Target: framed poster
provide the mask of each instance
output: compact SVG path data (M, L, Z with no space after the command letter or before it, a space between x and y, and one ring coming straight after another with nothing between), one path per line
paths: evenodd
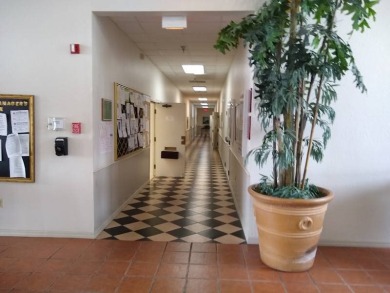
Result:
M102 98L102 103L101 107L102 111L102 121L111 121L112 119L112 101L107 99Z
M35 182L35 168L34 145L34 96L30 95L12 95L0 94L0 181L15 182Z

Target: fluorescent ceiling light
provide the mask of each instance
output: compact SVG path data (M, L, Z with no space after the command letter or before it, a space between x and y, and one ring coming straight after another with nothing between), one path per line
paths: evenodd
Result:
M202 106L207 106L209 104L207 103L201 103Z
M202 106L202 108L208 108L208 106Z
M163 16L162 19L162 28L172 30L181 30L186 28L187 26L187 21L186 16Z
M199 101L207 101L207 98L198 98Z
M202 86L198 87L200 86L194 86L193 89L194 91L201 92L206 92L207 90L207 88Z
M202 65L182 65L182 67L184 71L186 74L203 75L204 73L204 66Z

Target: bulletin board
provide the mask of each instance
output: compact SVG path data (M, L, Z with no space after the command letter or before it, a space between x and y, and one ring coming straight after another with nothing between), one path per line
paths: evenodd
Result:
M114 152L116 161L136 151L150 146L150 97L140 92L118 83L114 83L114 107L115 105L114 118L115 148Z
M12 95L0 94L0 181L15 182L27 182L31 183L35 181L34 148L34 96L30 95Z

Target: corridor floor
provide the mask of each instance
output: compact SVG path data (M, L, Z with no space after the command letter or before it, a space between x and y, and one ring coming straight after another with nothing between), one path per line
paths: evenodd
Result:
M198 136L186 150L186 163L185 174L184 178L168 177L157 177L138 193L132 197L127 205L104 230L97 238L102 239L114 239L135 241L139 240L160 241L175 241L197 243L201 242L233 244L245 243L245 238L228 183L221 161L217 152L212 150L208 133Z
M295 273L278 272L265 266L260 259L258 246L245 244L234 245L214 243L198 243L106 240L22 237L0 237L0 293L17 293L31 292L40 293L46 292L91 293L185 293L306 293L310 292L341 293L363 293L390 292L390 248L369 248L319 247L314 267L307 272Z

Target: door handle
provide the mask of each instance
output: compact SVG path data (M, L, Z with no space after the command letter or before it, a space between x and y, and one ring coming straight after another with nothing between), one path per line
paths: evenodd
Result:
M181 144L184 145L186 144L186 137L185 136L181 136Z

